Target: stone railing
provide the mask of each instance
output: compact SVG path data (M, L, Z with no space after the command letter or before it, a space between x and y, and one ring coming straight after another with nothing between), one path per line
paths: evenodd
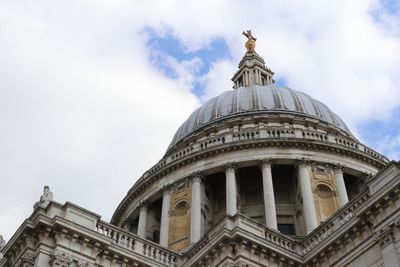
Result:
M200 258L204 254L199 252L203 249L207 250L224 239L224 234L231 233L236 230L240 232L245 231L241 233L242 237L246 237L251 244L251 240L258 240L258 244L262 244L266 241L272 245L271 247L275 247L276 251L285 252L297 257L301 257L300 245L299 247L300 242L289 237L285 236L280 233L265 226L242 214L238 213L232 216L227 215L219 220L212 229L205 233L203 237L183 254L184 266L192 266L191 264Z
M110 224L103 221L99 221L96 227L96 231L100 234L104 236L112 239L114 244L118 245L139 254L144 256L152 260L160 263L166 266L174 267L177 266L179 255L172 252L152 242L142 239L137 236L127 232Z
M307 253L316 247L320 244L329 236L335 233L339 229L343 228L343 226L351 220L359 207L363 205L369 198L369 195L367 191L359 195L353 200L340 209L336 214L323 223L318 227L302 242L303 250L303 254Z
M290 251L293 252L298 253L298 245L296 241L289 238L268 228L265 228L265 239L270 242L280 247Z
M354 140L337 134L330 134L318 131L306 130L295 128L274 127L266 128L260 128L256 126L255 127L243 130L227 132L219 135L212 135L200 141L197 141L181 148L163 159L148 171L152 174L167 164L199 151L208 149L215 146L218 146L233 142L253 140L274 139L285 139L290 138L316 141L343 146L350 149L364 153L378 160L388 161L387 159L371 149L368 148Z

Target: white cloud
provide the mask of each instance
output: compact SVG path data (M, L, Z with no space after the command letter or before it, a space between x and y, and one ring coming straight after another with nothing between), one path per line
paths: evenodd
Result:
M400 160L400 134L394 137L389 135L384 136L378 140L375 141L377 145L377 150L382 153L386 156L391 160Z
M201 82L204 86L204 94L202 97L203 101L219 95L223 92L231 89L233 85L231 80L231 76L235 73L237 64L229 60L225 59L224 60L220 60L212 64L208 73L201 78Z
M400 66L400 42L397 28L386 25L399 25L393 15L378 23L368 13L380 7L376 1L265 1L253 2L211 1L145 1L140 3L132 1L5 1L0 4L0 131L0 177L4 191L0 196L0 202L22 211L0 207L0 229L7 239L31 211L31 205L39 198L43 184L50 184L57 201L71 201L101 214L108 219L128 189L144 171L161 158L175 130L199 103L199 99L190 93L194 70L202 63L197 60L179 63L169 58L170 62L179 75L178 79L169 79L147 62L149 53L143 28L150 27L163 32L168 27L189 51L206 46L215 38L223 38L231 49L233 61L223 60L214 63L210 72L203 77L206 90L205 99L230 88L230 79L244 50L244 40L240 33L251 28L258 39L256 50L262 55L277 77L284 76L291 87L305 92L324 102L354 127L357 122L370 118L388 116L393 108L399 105L400 93L399 78Z

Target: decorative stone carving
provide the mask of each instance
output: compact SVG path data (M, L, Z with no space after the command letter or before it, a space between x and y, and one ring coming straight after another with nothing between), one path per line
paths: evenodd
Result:
M318 164L314 162L311 163L312 169L312 171L318 173L328 173L330 168L328 164Z
M140 209L144 208L142 209L147 209L149 205L149 203L148 202L144 200L145 201L140 201L138 206Z
M73 263L73 259L72 256L65 253L61 251L57 250L56 250L52 256L50 262L49 262L51 266L60 266L64 267L65 266L69 266Z
M263 159L259 161L259 166L261 167L265 165L269 165L271 168L272 164L272 159L268 158L269 159Z
M332 165L332 167L335 173L342 173L344 168L344 166L340 164L336 164Z
M340 218L339 221L341 225L345 224L348 221L353 217L353 214L350 210L346 210Z
M296 162L297 167L302 166L309 166L311 165L311 161L307 160L304 158L300 159L299 158Z
M232 170L236 171L237 167L237 164L234 162L229 162L225 164L222 166L226 169L224 170Z
M190 178L193 183L193 181L197 181L201 182L201 181L204 177L202 173L200 171L196 171L194 172L193 172Z
M400 226L400 216L399 216L395 218L392 223L393 226L399 228Z
M169 194L171 191L173 187L173 184L166 184L162 186L162 189L161 189L164 194Z
M40 197L40 201L35 203L34 208L35 209L40 206L41 207L45 208L53 199L53 194L50 190L49 186L45 185L44 187L42 196Z
M322 183L319 183L315 188L314 192L320 197L326 199L326 198L330 198L335 196L335 192L327 185Z
M181 216L185 214L190 208L190 200L185 198L182 199L178 201L173 208L169 213L172 216Z
M384 247L393 242L394 240L393 230L391 226L389 225L388 225L384 227L376 234L375 239L381 246L382 247Z
M90 264L84 261L80 260L78 260L76 264L78 267L89 267L90 265Z
M182 179L170 185L169 191L170 190L172 192L176 192L183 191L189 188L192 182L192 176L191 176L184 179Z
M18 266L23 267L33 267L35 262L33 255L28 254L24 254L21 258Z

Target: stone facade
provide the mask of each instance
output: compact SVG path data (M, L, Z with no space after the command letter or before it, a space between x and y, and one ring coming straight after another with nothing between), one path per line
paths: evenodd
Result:
M45 205L35 205L34 211L1 250L0 267L29 266L148 266L188 267L216 266L220 267L297 266L399 266L400 238L400 162L390 162L383 156L362 144L350 133L344 122L320 102L300 92L275 86L272 72L255 50L255 39L249 31L244 33L248 39L247 52L239 65L239 71L233 76L235 94L223 94L194 112L179 130L163 158L136 182L117 208L110 223L101 220L100 216L68 202L63 205L47 197Z

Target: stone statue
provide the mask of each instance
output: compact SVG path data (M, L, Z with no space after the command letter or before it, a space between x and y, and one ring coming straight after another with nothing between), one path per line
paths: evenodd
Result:
M4 240L2 235L0 235L0 260L3 259L3 254L1 252L4 247L6 243L6 241Z
M41 197L40 196L40 201L35 203L34 208L35 209L39 206L45 208L53 199L53 194L50 190L48 185L44 186L43 193Z
M253 36L251 30L247 30L249 31L243 31L242 34L248 38L248 39L245 44L245 46L248 52L254 52L255 44L255 43L257 39L254 37Z
M0 235L0 251L3 249L6 243L6 241L4 240L2 235Z

